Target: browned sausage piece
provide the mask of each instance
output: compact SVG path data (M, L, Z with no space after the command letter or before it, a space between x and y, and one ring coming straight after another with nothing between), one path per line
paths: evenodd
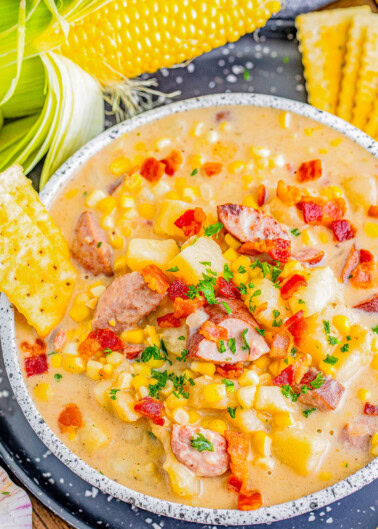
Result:
M217 207L219 221L222 223L227 231L236 238L243 243L258 240L271 240L282 239L290 241L290 237L286 230L282 228L278 222L270 216L265 214L261 211L249 207L236 204L224 204Z
M372 435L377 431L378 425L378 419L375 417L361 417L345 425L340 434L340 440L344 443L352 447L363 450L367 450L369 447Z
M104 274L110 276L113 274L111 261L112 251L106 239L106 235L98 224L94 214L88 211L84 211L80 216L77 221L74 232L74 237L71 249L72 254L85 269L89 271L94 275Z
M302 378L299 385L294 386L294 391L300 394L298 401L308 406L315 407L320 411L328 411L336 409L345 391L345 387L335 379L328 375L324 375L324 383L318 388L312 388L311 384L320 372L313 368L311 368ZM307 387L307 392L303 393L301 390L305 384Z
M179 462L183 464L193 472L196 476L203 477L213 477L222 475L228 470L229 462L229 457L227 453L227 444L224 436L216 432L201 427L187 426L182 426L174 424L172 427L171 440L171 446L173 453Z
M200 310L206 313L210 321L228 330L228 340L224 341L224 352L220 352L220 347L216 343L205 338L200 332L201 326L190 329L187 345L189 353L189 357L199 358L203 360L221 364L235 364L239 362L251 361L256 359L270 350L264 338L257 331L259 326L242 301L223 298L216 298L219 303L214 305L210 305ZM232 311L229 315L223 303Z
M292 253L292 258L298 261L312 265L318 264L323 258L325 254L325 252L321 250L314 248L304 248L296 251Z
M375 294L370 298L353 307L354 308L366 311L367 312L372 312L377 313L378 311L378 294Z
M162 300L164 296L150 289L145 282L141 274L137 272L133 272L118 277L111 283L100 297L96 307L92 324L92 329L105 328L109 328L117 334L128 328L135 327L142 318L155 310ZM115 326L108 324L114 319Z

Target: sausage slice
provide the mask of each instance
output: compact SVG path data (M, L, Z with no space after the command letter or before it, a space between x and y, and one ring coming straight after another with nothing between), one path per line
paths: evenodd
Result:
M295 391L300 393L298 400L302 403L309 406L315 407L320 411L328 411L336 409L345 391L345 387L335 379L328 375L324 375L324 383L318 388L313 389L311 384L320 372L313 368L312 368L302 377L300 384L295 387ZM305 384L308 390L304 394L301 390Z
M109 328L117 334L128 328L135 327L142 318L155 310L165 296L152 290L148 287L141 274L137 272L133 272L118 277L111 283L100 297L96 307L92 324L92 329L105 328ZM112 325L108 322L115 323Z
M290 241L290 237L286 230L272 217L250 207L233 204L224 204L217 207L219 221L223 224L226 230L232 235L240 241L244 243L259 240L274 240L281 239Z
M223 298L217 298L218 304L210 305L200 310L205 312L208 316L208 320L226 329L228 333L228 340L224 342L225 352L220 352L218 344L205 338L200 331L202 326L190 328L187 346L189 353L189 357L196 358L221 364L235 364L239 362L251 361L256 359L270 350L264 338L257 331L259 326L242 301ZM226 303L227 308L231 311L230 315L223 303Z
M222 475L227 471L229 464L229 457L227 453L227 444L224 436L211 430L200 427L188 426L183 426L175 424L172 426L171 441L171 446L173 453L179 462L183 464L193 472L196 476L203 477L213 477ZM201 439L205 441L201 444Z
M106 239L106 235L98 224L95 215L88 211L84 211L80 216L77 221L74 232L74 237L71 249L72 254L83 267L94 275L104 274L110 277L113 273L111 261L112 251Z

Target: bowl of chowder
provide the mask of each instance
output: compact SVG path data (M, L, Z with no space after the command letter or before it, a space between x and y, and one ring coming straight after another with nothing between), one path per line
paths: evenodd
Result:
M106 131L71 157L52 178L39 196L67 240L78 277L70 305L60 324L42 340L2 295L0 313L2 348L11 385L28 421L47 447L79 476L106 493L156 513L194 522L231 525L270 522L294 516L339 499L371 482L377 476L378 428L377 370L378 366L377 209L378 146L371 138L340 119L301 103L262 95L223 94L182 101L145 113Z

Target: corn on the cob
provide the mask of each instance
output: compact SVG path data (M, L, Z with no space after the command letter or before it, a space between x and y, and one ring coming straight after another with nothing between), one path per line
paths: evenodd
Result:
M163 67L168 67L185 61L226 43L235 41L242 35L264 25L268 18L280 9L280 2L276 0L190 0L184 2L178 0L113 0L71 27L67 41L61 48L61 53L70 58L105 85L112 81L135 77L142 73L149 73Z

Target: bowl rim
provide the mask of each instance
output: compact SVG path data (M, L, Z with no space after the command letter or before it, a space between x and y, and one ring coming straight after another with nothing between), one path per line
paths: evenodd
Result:
M153 513L191 522L216 525L243 525L269 523L293 517L324 506L342 498L360 489L374 480L378 475L378 457L353 474L329 487L292 501L261 508L256 511L241 511L229 509L213 509L186 505L161 499L132 490L103 475L82 460L59 439L45 422L35 405L26 385L19 361L15 334L14 311L6 296L1 293L0 300L0 337L7 374L15 396L27 420L35 432L51 452L56 456L72 471L88 483L105 493ZM357 128L337 117L301 102L268 95L237 93L227 93L202 96L175 102L149 111L109 128L86 144L68 159L55 173L40 194L42 201L48 208L65 185L74 177L76 170L80 167L92 156L121 135L141 126L169 115L201 108L228 106L244 106L267 107L304 116L337 130L378 158L378 143Z

